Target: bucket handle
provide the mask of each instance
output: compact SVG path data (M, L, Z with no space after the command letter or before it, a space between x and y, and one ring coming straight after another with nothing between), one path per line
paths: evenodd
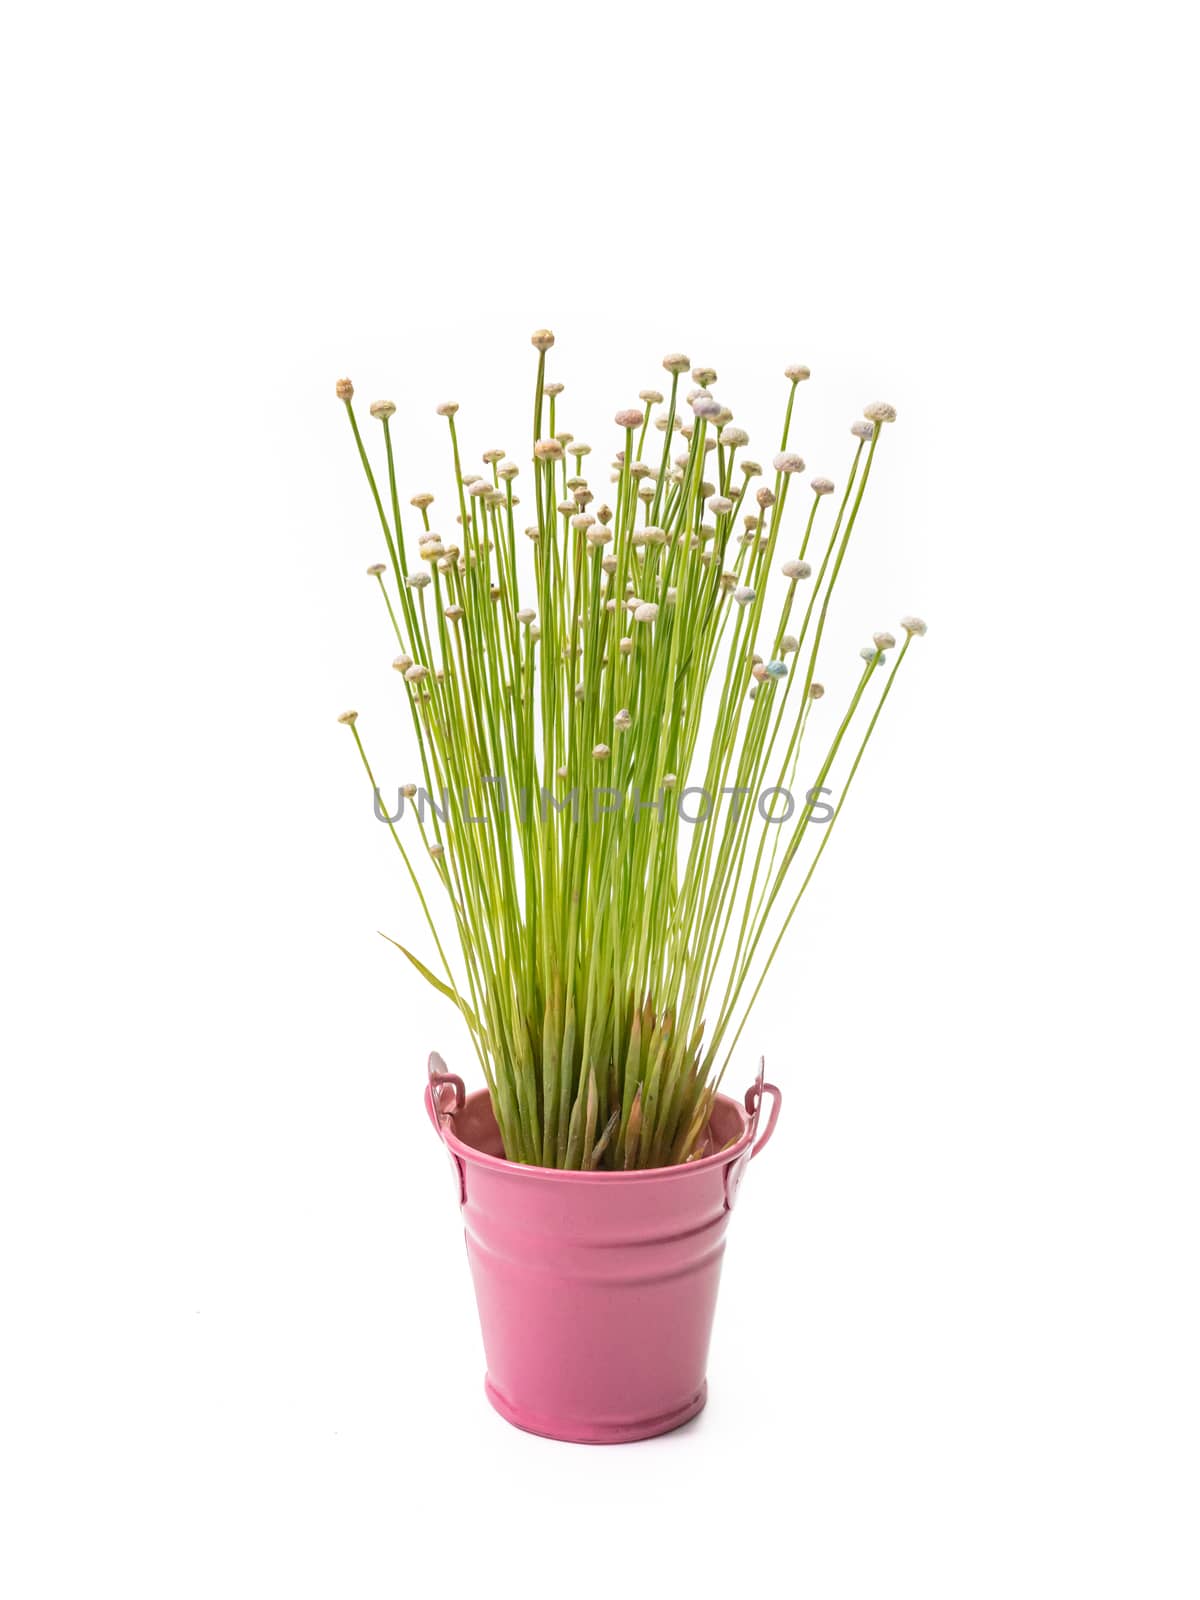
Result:
M466 1202L466 1177L464 1164L445 1142L444 1118L447 1121L465 1106L466 1094L464 1082L460 1077L445 1070L446 1063L435 1051L430 1055L428 1063L428 1083L424 1093L425 1105L432 1124L450 1157L457 1181L460 1206ZM448 1105L445 1094L448 1088L452 1094L452 1100Z
M760 1071L759 1079L746 1091L745 1100L746 1109L751 1114L751 1132L756 1133L758 1128L763 1094L768 1094L773 1098L765 1130L752 1146L751 1158L756 1157L764 1148L772 1136L778 1119L782 1098L780 1088L769 1082L765 1082Z

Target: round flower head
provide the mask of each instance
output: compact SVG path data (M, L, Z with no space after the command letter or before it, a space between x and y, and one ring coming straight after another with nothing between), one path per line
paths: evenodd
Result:
M863 421L856 421L851 426L850 430L852 435L862 440L868 440L874 437L874 428L871 423Z
M529 637L531 642L535 643L540 640L541 634L540 624L534 623L529 630Z
M775 679L786 677L788 669L785 662L781 660L774 660L767 663L765 669L768 676Z
M619 732L627 731L632 725L633 720L631 712L626 708L621 708L614 717L614 727Z
M439 860L444 856L444 846L435 842L429 846L429 854L432 859Z
M431 493L423 492L413 496L410 500L410 504L418 509L425 510L433 503L434 497Z
M582 512L570 517L570 526L574 531L586 533L587 529L594 525L595 519L588 513Z
M873 402L864 407L863 417L877 423L890 423L896 420L897 413L895 407L885 402Z
M665 370L677 376L686 371L690 365L690 359L685 355L677 353L672 353L664 356L662 364Z
M641 426L644 417L640 409L626 408L617 412L614 419L617 425L623 429L630 430Z
M554 436L563 448L565 452L573 441L575 436L572 433L563 431L558 433Z
M719 495L712 495L707 502L709 511L715 516L728 515L733 509L733 502L725 496Z
M357 719L358 713L352 710L341 713L337 719L339 723L353 726Z
M428 573L417 571L406 576L404 581L407 587L420 590L429 585L432 580Z
M563 458L563 447L556 439L551 438L537 441L534 447L535 456L541 461L557 461Z
M536 526L527 526L524 531L527 538L535 542L539 540L540 536L540 529Z
M661 404L664 398L662 393L653 389L644 389L639 392L639 398L643 401L649 404Z
M697 367L692 370L692 379L702 388L707 389L717 381L717 373L715 369Z
M501 461L505 454L505 450L498 448L492 448L483 452L481 459L486 464L491 464Z
M393 669L401 673L407 672L408 668L413 665L413 659L405 653L394 658L392 665Z
M641 531L645 544L651 546L665 545L667 537L665 530L655 526L646 526Z
M758 682L766 681L768 677L767 668L761 663L755 663L751 669L753 678Z
M774 469L778 472L784 474L791 474L802 472L805 467L804 459L795 452L788 451L777 454L773 460Z
M551 398L555 398L563 392L565 385L561 382L552 382L544 385L544 393Z
M620 652L624 657L632 654L634 647L634 641L632 637L626 636L620 639L618 646Z
M405 671L405 680L411 683L418 684L425 680L428 676L428 669L423 665L419 664L415 664Z
M349 404L353 397L354 391L352 381L348 378L337 379L336 388L337 398L345 403Z
M824 477L815 477L811 482L810 486L817 496L823 496L834 492L835 486L832 480Z
M754 589L748 586L742 585L734 588L734 599L737 604L744 607L755 600L755 593Z
M710 397L702 396L692 403L695 416L710 419L714 419L720 416L722 408L718 402Z
M573 441L571 447L571 454L578 458L581 458L591 453L592 448L589 443Z
M381 420L386 420L395 414L396 408L394 403L386 400L372 402L369 409L372 416Z
M493 486L484 479L476 478L467 485L469 493L472 497L481 498L492 492ZM465 485L467 480L463 479Z
M516 613L516 620L523 625L527 626L535 620L536 614L534 610L528 607L519 609Z
M647 476L651 470L648 463L642 462L634 462L630 467L630 476L637 481L639 481Z
M414 799L417 793L417 784L409 783L403 786L401 792L405 799Z
M747 479L754 476L758 476L762 474L762 469L761 464L754 460L748 458L744 458L740 464L743 473Z
M592 752L593 758L599 761L606 760L610 754L610 747L603 743L598 743L593 748Z
M776 497L772 489L764 486L756 492L756 501L761 508L766 509L774 505L776 501Z
M901 625L909 636L924 636L927 631L927 624L921 619L915 616L901 617Z
M376 563L369 566L366 570L369 575L379 577L384 573L386 569L384 563Z
M809 687L809 695L811 699L817 700L823 697L825 691L823 684L814 680Z
M497 475L504 481L510 481L518 475L519 471L519 467L515 462L509 461L502 461L497 468Z
M611 553L604 555L601 562L602 570L607 574L611 576L616 572L619 564L617 556ZM614 603L610 602L610 606Z
M811 573L811 567L809 562L794 559L784 562L781 568L782 574L793 582L807 579Z
M602 525L592 525L587 529L586 539L593 548L600 548L612 542L613 536L612 531Z
M644 482L639 487L637 491L639 499L648 504L654 498L655 492L654 484L651 482Z
M810 379L810 370L807 366L800 364L792 364L784 369L784 374L793 384Z
M797 652L799 648L799 640L794 636L789 634L785 634L782 639L780 645L781 654L785 656Z
M538 351L544 353L550 349L555 343L554 333L547 329L538 329L531 336L531 343Z
M896 641L893 635L887 632L876 632L873 636L875 647L882 652L895 647Z
M459 408L459 403L448 401L437 404L436 413L440 416L453 417Z
M658 605L652 602L641 602L634 608L633 615L636 622L645 624L652 623L657 619L659 610Z
M447 620L456 623L460 621L465 614L464 608L458 604L453 604L445 609L444 614Z
M862 647L859 653L861 658L865 661L869 663L875 662L881 656L881 652L873 645L869 647Z
M719 443L726 448L734 448L744 446L749 443L749 434L743 429L727 423L721 430L719 436Z

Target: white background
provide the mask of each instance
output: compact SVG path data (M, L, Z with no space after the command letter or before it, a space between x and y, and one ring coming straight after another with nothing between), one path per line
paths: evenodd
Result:
M1194 128L1183 7L1074 5L410 7L26 7L8 22L4 64L3 559L5 1062L2 1168L4 1591L13 1597L373 1596L489 1588L535 1595L798 1593L819 1597L1195 1596L1198 1469L1194 754L1196 645ZM704 1415L681 1433L638 1447L590 1451L522 1436L490 1412L451 1179L419 1107L427 1049L470 1071L461 1030L375 934L418 926L337 712L357 704L388 783L415 775L385 735L393 646L363 568L382 553L333 379L398 402L404 492L448 490L437 400L457 398L468 453L524 440L537 325L555 328L564 425L595 442L675 347L711 364L762 454L777 425L786 361L810 364L793 438L814 470L844 477L848 423L875 397L898 406L847 571L836 638L848 683L858 643L908 610L929 618L753 1029L739 1082L761 1048L786 1097L776 1141L753 1170L732 1225Z

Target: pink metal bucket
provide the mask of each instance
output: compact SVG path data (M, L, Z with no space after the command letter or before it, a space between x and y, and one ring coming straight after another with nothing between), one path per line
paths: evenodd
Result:
M681 1166L626 1172L561 1171L506 1162L487 1091L466 1095L461 1078L446 1073L440 1056L430 1057L426 1108L453 1161L487 1360L486 1392L493 1407L511 1423L536 1434L578 1443L619 1443L650 1437L676 1428L699 1412L707 1398L706 1363L728 1218L748 1162L768 1142L777 1121L781 1092L760 1075L742 1104L719 1094L709 1127L714 1154ZM770 1116L760 1137L758 1128L764 1093L772 1096Z

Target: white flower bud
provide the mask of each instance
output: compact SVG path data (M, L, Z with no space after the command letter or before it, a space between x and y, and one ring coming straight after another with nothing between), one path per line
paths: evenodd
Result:
M807 380L811 376L809 367L799 364L792 364L784 369L784 375L794 383Z
M368 575L379 578L387 569L383 563L374 563L366 569Z
M429 676L428 669L423 665L419 664L415 664L409 667L405 673L406 681L411 683L418 684L425 680Z
M661 404L664 398L663 394L656 390L650 389L644 389L639 392L639 398L643 401L649 404Z
M614 718L614 726L617 732L623 732L628 730L632 725L633 720L631 712L627 708L623 708L618 711Z
M411 497L410 504L418 509L425 510L433 503L434 497L431 493L423 492Z
M395 414L396 408L393 402L385 400L372 402L369 409L372 416L382 420L388 419Z
M554 334L549 329L538 329L531 336L531 343L538 351L544 353L554 346L555 340Z
M873 637L876 648L882 652L895 647L896 641L893 635L887 632L876 632Z
M784 576L794 582L808 578L812 572L809 562L793 559L784 562L780 570Z
M563 459L563 449L558 440L552 438L536 441L534 448L535 457L543 461L557 461Z
M459 408L459 403L450 401L439 403L436 409L436 413L440 416L453 417Z
M909 636L924 636L927 631L927 624L921 619L915 616L901 617L901 625Z
M634 620L639 623L647 624L652 623L658 618L659 607L654 602L643 602L636 605L633 612Z
M336 381L336 394L338 399L348 404L352 400L354 392L353 384L349 378L343 378Z
M750 586L740 585L734 589L734 599L737 604L744 607L754 601L755 597L755 592Z
M516 619L520 624L527 626L535 620L536 616L536 611L528 607L519 609L516 613Z
M719 441L721 445L727 448L733 448L744 446L749 443L749 436L745 429L727 424L720 430Z
M873 402L864 407L864 417L878 424L895 422L897 414L895 407L885 402Z
M432 581L428 573L417 571L406 576L405 581L406 586L410 588L419 590L425 588Z
M353 726L357 719L358 715L357 711L347 711L340 714L337 719L339 723L347 725Z
M870 440L874 435L874 427L869 422L857 421L851 425L851 434L861 440Z
M593 748L592 752L593 758L599 761L606 760L610 754L610 747L603 743L598 743Z
M665 370L677 376L686 371L690 365L690 360L686 355L671 353L664 357L662 363Z
M815 477L811 482L810 486L817 496L823 496L834 492L835 486L832 480L824 477Z
M776 471L783 474L792 474L803 471L805 467L804 459L795 452L788 451L777 454L773 460L773 465Z

